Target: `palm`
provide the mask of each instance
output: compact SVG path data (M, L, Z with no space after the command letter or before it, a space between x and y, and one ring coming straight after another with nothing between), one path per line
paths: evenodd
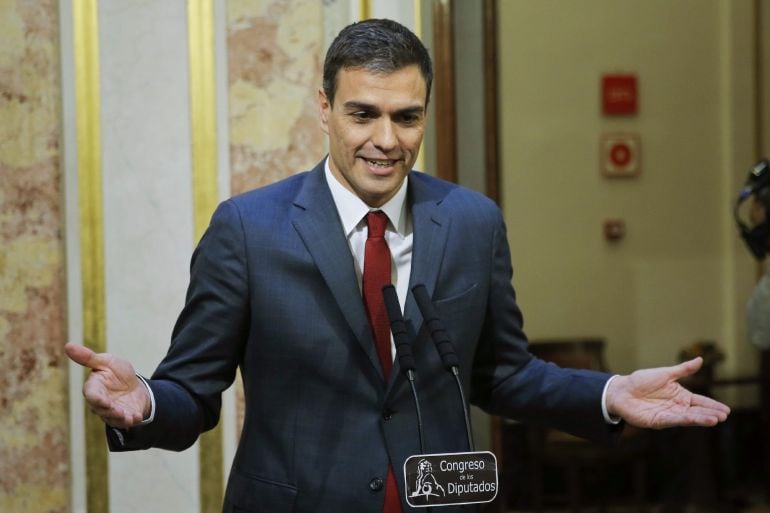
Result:
M135 375L133 367L129 362L108 354L98 354L85 347L69 344L64 348L68 355L73 361L91 369L91 372L83 387L83 394L92 411L101 417L107 424L117 427L129 427L138 423L144 418L147 404L147 396L142 384Z
M697 359L672 367L646 369L637 371L627 376L618 376L611 384L608 394L608 404L612 404L611 409L613 413L622 417L626 422L639 427L659 429L676 426L712 426L724 420L729 412L728 407L712 399L691 392L678 383L678 380L694 373L699 369L702 362Z

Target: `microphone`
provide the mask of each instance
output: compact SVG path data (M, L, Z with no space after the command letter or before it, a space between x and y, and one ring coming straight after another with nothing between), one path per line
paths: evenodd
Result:
M396 348L396 354L401 368L406 376L411 388L415 404L417 417L417 423L420 447L420 452L424 454L424 440L421 410L415 386L415 363L402 314L396 290L394 286L389 284L383 287L382 293Z
M458 389L463 411L469 448L472 453L474 449L473 440L468 410L459 373L459 361L448 333L439 317L424 285L419 284L412 287L412 292L433 341L436 346L445 368L454 376Z
M415 363L406 330L406 326L401 313L399 301L394 285L387 285L382 288L383 297L396 348L396 354L402 369L407 375L407 379L414 380Z
M468 411L459 374L459 360L447 332L437 314L424 286L419 284L411 289L446 369L453 375L457 384L462 404L470 452L460 452L433 454L425 454L423 447L422 420L414 382L414 362L395 288L391 285L383 288L386 309L389 317L399 360L411 385L417 412L421 454L411 456L404 461L405 493L406 503L413 507L422 507L492 502L496 497L499 483L496 456L488 451L474 452Z

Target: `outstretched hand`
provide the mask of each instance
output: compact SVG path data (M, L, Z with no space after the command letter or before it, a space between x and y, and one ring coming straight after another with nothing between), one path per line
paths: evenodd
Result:
M608 412L612 415L621 417L628 423L637 427L659 429L677 426L713 426L725 420L730 412L729 407L713 399L691 392L678 383L679 380L693 374L699 370L703 362L702 358L698 357L675 366L638 370L629 375L617 376L609 385L606 398Z
M92 371L83 386L83 394L92 412L99 416L108 425L119 428L128 428L139 424L150 412L150 401L146 388L136 376L132 363L107 353L96 353L85 346L69 343L63 348L70 359Z

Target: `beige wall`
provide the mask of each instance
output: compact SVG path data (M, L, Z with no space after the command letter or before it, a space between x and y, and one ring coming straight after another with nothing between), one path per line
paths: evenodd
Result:
M753 263L740 246L730 219L730 206L739 182L753 161L753 120L752 2L708 0L593 0L582 2L551 0L499 1L499 52L502 180L502 195L514 263L514 280L525 315L525 328L531 338L598 335L608 338L607 362L616 372L676 362L679 349L698 339L714 339L728 355L723 372L752 372L755 358L742 338L742 308L751 286ZM641 137L641 175L634 179L610 180L600 175L599 138L603 132L632 131ZM600 75L609 72L637 73L640 99L638 116L611 119L600 114ZM609 243L603 239L602 221L618 217L626 222L627 236L621 242Z

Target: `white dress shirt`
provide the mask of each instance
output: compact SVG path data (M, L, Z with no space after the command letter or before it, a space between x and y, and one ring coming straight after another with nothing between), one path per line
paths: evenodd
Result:
M362 290L362 281L365 245L368 234L366 215L371 211L382 210L388 218L385 236L391 255L391 281L397 292L401 309L403 311L407 295L410 275L413 243L413 231L411 215L407 208L406 197L408 179L404 180L401 186L393 197L380 208L371 208L355 194L343 186L331 172L328 157L325 163L325 176L354 260L359 289ZM391 353L395 358L395 347L391 335Z

